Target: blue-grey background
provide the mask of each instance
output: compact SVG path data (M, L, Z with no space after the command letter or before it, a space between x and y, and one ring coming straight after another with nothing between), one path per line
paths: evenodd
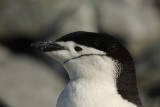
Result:
M85 31L109 33L119 38L119 39L125 46L129 50L135 61L137 76L137 80L141 99L144 107L160 107L160 35L160 0L0 0L0 107L55 107L57 99L59 95L67 83L68 81L68 77L64 69L60 64L43 53L30 47L30 42L41 40L54 40L68 33L76 31Z

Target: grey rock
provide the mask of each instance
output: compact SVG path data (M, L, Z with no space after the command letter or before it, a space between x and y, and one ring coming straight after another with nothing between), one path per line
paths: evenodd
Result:
M0 59L0 98L2 98L6 103L12 107L55 107L58 97L61 92L66 84L66 83L63 78L56 74L54 70L50 68L43 62L30 56L24 54L18 55L15 54L10 51L6 48L2 46L0 46L0 52L1 50Z

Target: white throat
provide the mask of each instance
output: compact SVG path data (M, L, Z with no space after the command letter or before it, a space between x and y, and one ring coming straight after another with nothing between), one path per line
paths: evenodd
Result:
M101 85L105 87L103 88L107 87L112 89L110 90L116 92L116 71L115 62L111 59L105 56L92 55L90 56L84 56L77 59L70 60L68 63L64 64L64 66L66 69L70 77L70 79L71 81L80 80L78 79L83 80L83 79L87 81L87 80L90 81L99 82L102 84L97 83L97 85Z
M122 99L122 97L118 94L116 84L117 73L116 62L111 59L111 58L104 56L98 56L94 55L96 56L83 56L83 57L68 61L68 62L63 65L66 69L69 75L70 79L70 81L67 86L61 94L58 101L57 106L58 107L137 107L127 101Z

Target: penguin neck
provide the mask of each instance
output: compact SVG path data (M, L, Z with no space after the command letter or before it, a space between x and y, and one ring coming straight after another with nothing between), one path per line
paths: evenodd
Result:
M94 93L99 93L101 95L105 96L106 94L106 97L109 93L109 95L112 94L118 94L117 89L115 85L115 83L111 83L107 80L102 79L88 78L82 77L84 78L74 79L70 80L69 84L69 86L70 84L73 89L75 88L77 90L81 90L90 91Z
M89 60L88 58L85 57L81 57L83 58L77 60L73 60L69 62L65 65L65 67L69 75L70 79L70 84L75 83L81 85L81 87L85 88L90 87L97 89L101 88L101 89L105 90L106 93L111 93L109 94L117 93L116 82L116 73L115 62L111 59L107 57L94 56L91 56ZM74 86L76 85L71 85Z
M75 105L73 106L70 105L66 107L77 107L84 106L88 105L88 107L94 107L92 106L101 107L107 107L105 106L117 107L117 105L121 107L135 107L137 106L123 99L120 95L117 90L116 78L116 74L117 70L115 66L115 62L109 58L107 57L102 57L98 58L94 57L93 60L85 58L80 60L71 60L74 62L70 62L66 63L65 67L70 77L70 81L67 86L62 93L59 99L60 99L58 104L60 104L65 101L68 103L66 104L70 104ZM78 101L74 99L79 99ZM81 105L79 106L75 106L76 105Z

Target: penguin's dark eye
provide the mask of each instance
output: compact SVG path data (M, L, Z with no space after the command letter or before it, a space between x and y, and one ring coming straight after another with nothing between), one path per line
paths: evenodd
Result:
M77 46L74 48L77 52L82 51L82 48Z

